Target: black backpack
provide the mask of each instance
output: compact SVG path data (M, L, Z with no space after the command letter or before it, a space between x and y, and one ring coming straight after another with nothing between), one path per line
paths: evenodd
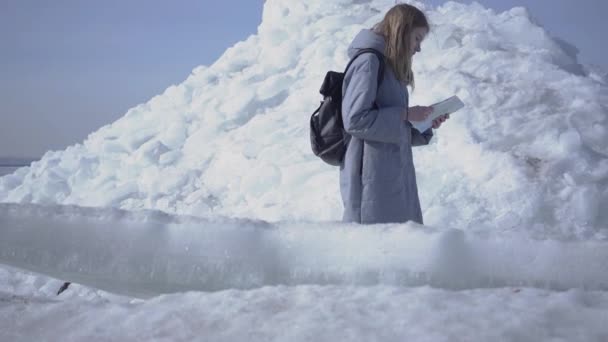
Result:
M342 106L342 89L344 76L350 66L357 57L365 53L374 53L380 59L380 65L378 75L378 88L383 80L385 62L383 54L374 49L362 49L351 59L343 73L329 71L326 75L320 90L323 99L319 107L311 116L310 123L310 134L312 150L314 154L330 165L339 166L343 159L347 148L346 141L347 134L344 130L341 108Z

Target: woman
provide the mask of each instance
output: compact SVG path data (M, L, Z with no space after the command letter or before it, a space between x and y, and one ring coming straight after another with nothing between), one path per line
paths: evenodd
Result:
M365 53L355 59L345 75L343 89L342 113L345 130L350 137L340 172L341 193L345 209L343 219L347 222L356 222L365 224L413 221L423 223L417 188L411 147L428 144L433 135L432 128L421 134L408 121L423 121L431 113L432 107L408 107L408 86L414 87L414 78L412 70L412 59L429 30L429 24L424 14L416 7L406 4L399 4L389 10L382 21L371 30L362 30L351 43L348 53L351 59L359 50L372 48L384 53L385 66L382 83L378 86L379 59L375 54ZM433 121L433 128L438 128L449 116L445 116Z

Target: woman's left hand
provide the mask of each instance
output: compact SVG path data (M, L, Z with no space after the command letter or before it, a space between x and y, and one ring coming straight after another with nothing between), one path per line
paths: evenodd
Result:
M443 115L434 120L433 121L432 128L434 129L438 129L442 124L444 122L450 117L449 114L444 114L446 115Z

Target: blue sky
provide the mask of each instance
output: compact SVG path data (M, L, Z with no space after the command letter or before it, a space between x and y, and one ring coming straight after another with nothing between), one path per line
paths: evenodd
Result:
M149 99L170 85L182 82L195 66L213 63L228 47L254 33L261 20L263 0L189 0L161 1L155 0L101 1L63 0L45 1L35 0L3 0L0 4L0 75L0 155L39 157L48 149L63 149L67 146L81 141L90 133L122 116L130 108ZM608 13L608 1L600 0L527 0L478 0L483 4L501 11L520 4L528 7L533 16L551 32L581 49L580 61L601 65L608 70L608 48L600 36L608 27L602 16ZM429 0L434 4L441 4L443 0Z
M0 4L0 40L2 47L0 64L0 155L39 156L49 149L63 149L67 146L82 141L90 133L122 116L129 108L146 101L172 84L181 83L195 66L213 63L229 46L256 32L261 19L263 1L193 0L160 1L156 0L115 0L93 1L71 0L36 1L32 0L3 0Z

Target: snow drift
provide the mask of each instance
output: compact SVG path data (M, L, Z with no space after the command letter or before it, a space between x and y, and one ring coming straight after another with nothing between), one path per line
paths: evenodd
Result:
M229 49L214 65L197 67L182 84L169 87L164 93L128 111L125 116L93 133L82 143L57 152L48 152L40 161L0 179L0 201L6 202L119 207L125 209L159 209L167 212L207 217L217 215L278 221L296 219L325 221L339 219L342 213L336 169L324 165L310 153L306 121L320 98L318 91L325 70L342 69L346 61L346 46L358 31L377 22L394 1L311 0L304 3L285 0L267 0L258 33ZM477 4L448 3L441 7L427 10L433 28L414 64L418 82L411 104L429 104L456 93L468 105L439 130L432 145L414 150L424 217L427 224L479 231L522 229L573 237L606 236L608 193L608 87L599 77L587 77L568 44L552 39L543 28L532 22L523 7L497 14Z

